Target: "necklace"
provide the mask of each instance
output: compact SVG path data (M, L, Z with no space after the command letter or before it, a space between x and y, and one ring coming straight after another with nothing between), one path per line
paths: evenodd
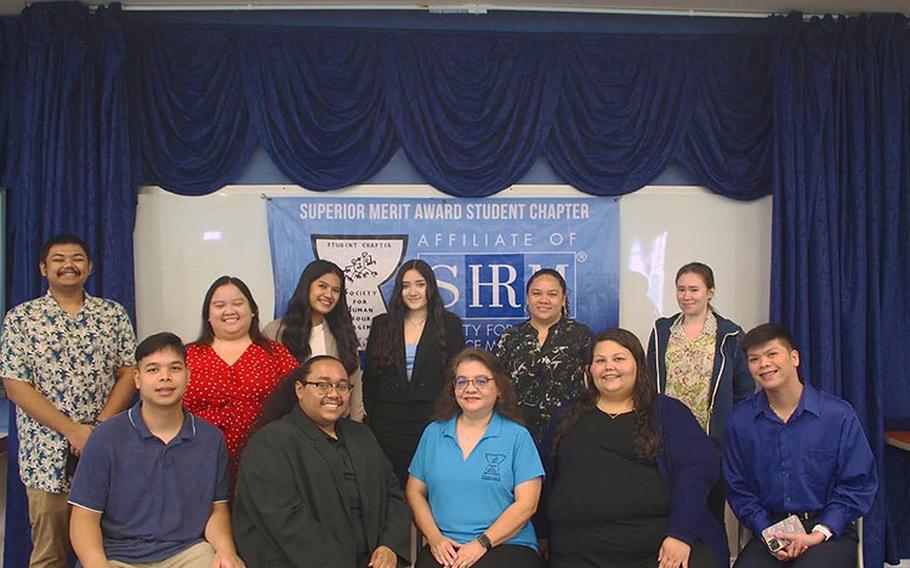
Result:
M405 323L414 327L419 327L423 325L426 321L427 318L424 318L420 320L415 322L408 319L405 319Z
M634 408L627 405L616 412L611 412L606 409L598 402L597 407L612 420L616 419L620 416L628 413L634 410Z

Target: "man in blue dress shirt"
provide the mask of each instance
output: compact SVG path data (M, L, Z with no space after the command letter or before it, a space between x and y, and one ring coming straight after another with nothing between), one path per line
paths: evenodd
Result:
M786 329L765 323L750 331L743 340L750 372L763 389L737 406L728 420L724 469L729 502L738 519L755 535L738 557L735 567L853 568L856 564L857 537L854 520L869 512L878 486L872 453L862 428L851 406L846 402L803 383L798 375L799 355ZM778 534L789 544L773 553L760 536L763 530L792 514L799 516L807 534Z

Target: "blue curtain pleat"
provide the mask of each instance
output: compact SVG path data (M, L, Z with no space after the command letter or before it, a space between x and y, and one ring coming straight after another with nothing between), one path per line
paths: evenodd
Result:
M256 138L243 92L244 76L240 51L241 38L238 30L187 26L175 28L130 24L128 37L131 62L130 90L134 135L145 169L146 180L179 194L200 195L211 193L232 182L246 164L256 145Z
M531 167L540 153L553 121L560 76L560 44L558 38L531 36L402 33L386 35L383 42L382 65L387 105L403 148L414 167L433 186L449 195L477 197L491 195L517 182Z
M883 430L886 398L894 397L906 401L910 385L906 373L910 360L906 346L910 306L906 291L910 285L907 266L910 250L906 221L910 216L910 128L906 18L895 16L875 16L846 19L827 18L804 24L797 14L781 21L781 35L774 55L775 83L773 202L774 209L771 316L790 328L800 349L802 374L812 383L847 400L854 406L865 428L877 460L881 480L885 479ZM864 552L866 565L879 567L885 559L897 563L896 543L885 543L885 486L883 481L873 509L865 518Z
M261 143L280 170L296 183L311 190L330 190L364 182L378 172L389 160L397 148L397 140L390 116L386 109L379 70L380 34L313 30L252 33L246 34L242 50L246 102Z
M655 178L666 168L678 147L691 114L689 43L684 40L627 37L567 39L564 71L556 119L545 148L546 158L557 175L582 191L590 194L616 196L636 190Z
M17 95L9 111L18 117L17 146L5 156L19 174L10 179L7 226L10 306L38 296L44 291L37 267L40 244L55 233L70 232L83 236L91 250L94 271L87 284L88 292L117 300L134 314L134 295L132 241L136 202L128 120L127 89L124 70L126 54L119 9L101 8L92 16L84 5L68 4L35 4L25 9L19 18L20 58L16 72ZM4 566L26 566L30 547L24 490L18 476L16 433L13 427L10 434L7 500L7 533Z
M18 155L18 144L20 128L18 106L18 98L21 93L21 89L9 88L0 88L0 184L4 187L11 187L15 182L17 163L13 157ZM9 86L18 84L18 74L20 55L21 36L19 32L19 19L10 17L0 19L0 85Z
M691 99L692 115L678 161L702 184L723 196L737 199L750 200L769 194L771 190L771 125L772 121L771 38L754 38L714 38L710 41L700 41L693 48L692 64L695 77L691 83L692 95Z

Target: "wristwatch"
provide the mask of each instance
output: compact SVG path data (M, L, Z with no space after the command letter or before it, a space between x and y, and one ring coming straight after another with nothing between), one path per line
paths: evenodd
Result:
M484 533L475 539L488 551L492 550L493 546L491 541L487 535Z

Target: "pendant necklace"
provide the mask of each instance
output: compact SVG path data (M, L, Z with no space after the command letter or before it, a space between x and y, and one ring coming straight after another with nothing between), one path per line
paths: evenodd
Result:
M634 408L625 408L617 412L610 412L602 408L598 403L598 408L612 420L616 419L620 416L634 410Z

